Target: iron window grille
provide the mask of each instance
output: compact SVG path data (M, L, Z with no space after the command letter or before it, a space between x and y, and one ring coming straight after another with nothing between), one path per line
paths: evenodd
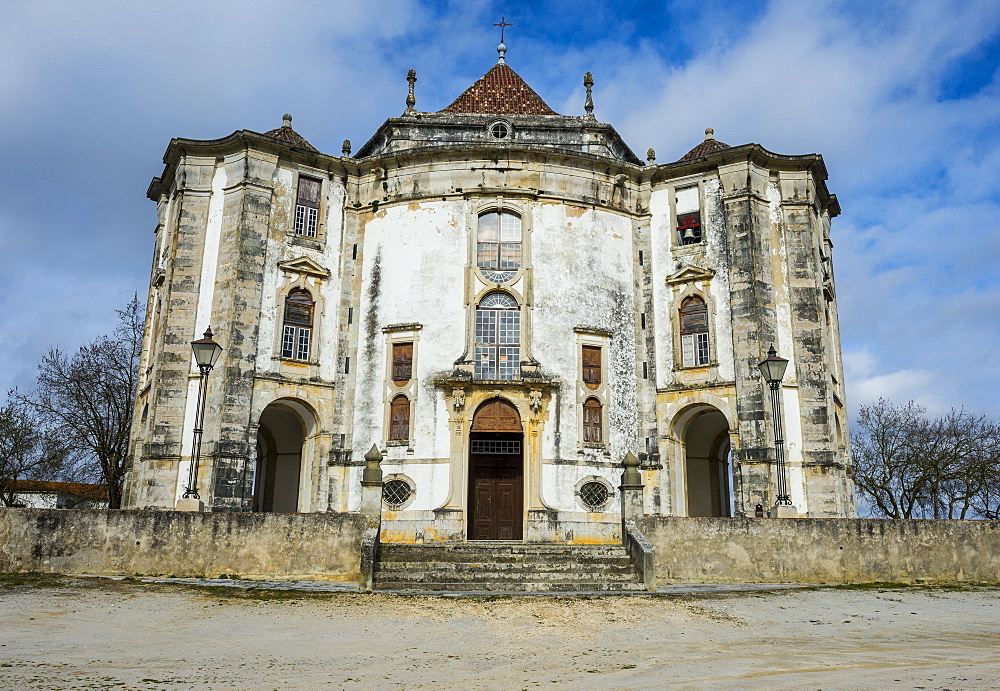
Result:
M604 508L607 504L610 498L610 492L608 488L604 483L596 481L590 481L583 484L580 488L578 493L581 501L587 508L593 511L598 511Z
M385 505L391 509L398 510L404 506L413 494L413 490L408 482L398 479L393 479L384 483L383 488L382 499Z

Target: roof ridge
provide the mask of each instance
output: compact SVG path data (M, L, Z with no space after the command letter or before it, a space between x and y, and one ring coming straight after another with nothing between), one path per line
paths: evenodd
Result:
M558 115L544 101L517 73L504 62L498 62L449 105L440 112L480 114Z

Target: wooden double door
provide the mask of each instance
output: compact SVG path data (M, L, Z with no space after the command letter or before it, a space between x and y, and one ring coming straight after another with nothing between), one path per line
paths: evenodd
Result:
M523 540L523 471L522 434L484 433L473 433L470 439L469 530L468 538L472 540Z

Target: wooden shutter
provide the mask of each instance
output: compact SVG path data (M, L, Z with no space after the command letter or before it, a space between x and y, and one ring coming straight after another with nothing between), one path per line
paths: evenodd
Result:
M313 303L309 293L302 290L294 290L286 297L284 323L302 326L312 326L312 319Z
M400 384L407 382L412 378L413 343L396 343L392 344L392 378L395 383Z
M390 420L389 441L406 441L409 439L410 405L409 400L404 396L400 395L393 399L390 406Z
M321 189L321 180L315 179L300 175L298 185L297 204L313 208L318 208L320 199Z
M600 403L597 399L591 398L586 400L583 407L583 421L584 443L602 443L602 407Z
M601 348L593 346L582 346L582 374L584 383L591 389L595 389L601 384Z

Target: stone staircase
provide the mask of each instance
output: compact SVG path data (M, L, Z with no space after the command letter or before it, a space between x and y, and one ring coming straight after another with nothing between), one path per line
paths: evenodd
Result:
M381 591L541 592L587 592L644 591L643 582L624 547L620 545L568 545L497 541L415 544L385 543L380 544L374 575L374 589Z

